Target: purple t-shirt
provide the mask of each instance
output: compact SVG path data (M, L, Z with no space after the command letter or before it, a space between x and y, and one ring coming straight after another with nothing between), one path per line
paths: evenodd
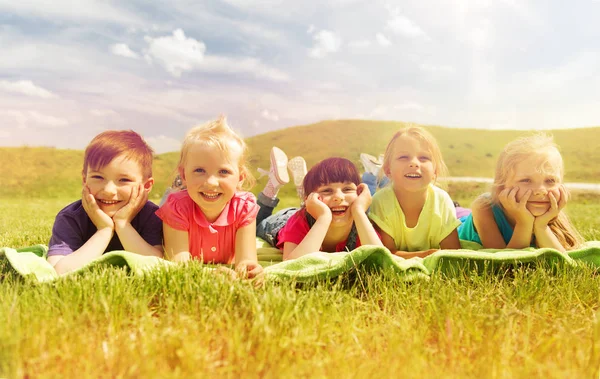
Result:
M49 244L48 256L57 255L68 255L80 248L96 233L97 229L85 211L81 199L69 205L61 210L56 217L53 227L52 234ZM158 208L156 204L148 201L131 222L132 226L148 244L153 246L162 245L162 221L155 213ZM123 250L123 246L115 232L104 253L116 250Z

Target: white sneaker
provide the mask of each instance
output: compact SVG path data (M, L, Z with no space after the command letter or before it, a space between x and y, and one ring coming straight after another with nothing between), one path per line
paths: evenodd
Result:
M379 160L370 154L362 153L360 155L360 160L364 167L364 171L372 173L374 175L378 175L378 173L381 167L381 163L379 163Z
M288 160L287 155L280 149L276 147L272 147L270 155L270 167L269 172L259 167L258 171L261 173L261 177L267 175L269 179L263 193L270 198L275 198L280 188L281 187L289 182L289 175L287 170Z
M298 156L291 159L288 164L288 168L292 174L293 179L295 184L298 196L302 200L304 199L303 184L303 180L307 173L307 168L306 163L303 157Z

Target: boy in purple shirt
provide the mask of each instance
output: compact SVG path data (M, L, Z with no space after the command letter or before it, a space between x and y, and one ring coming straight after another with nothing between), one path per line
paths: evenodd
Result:
M158 207L147 199L154 182L152 175L152 150L138 133L131 131L105 131L94 138L87 147L85 151L82 175L83 182L82 199L70 204L58 213L53 228L48 251L48 262L53 265L59 275L82 267L106 252L116 250L125 250L143 255L162 257L162 221L154 214Z

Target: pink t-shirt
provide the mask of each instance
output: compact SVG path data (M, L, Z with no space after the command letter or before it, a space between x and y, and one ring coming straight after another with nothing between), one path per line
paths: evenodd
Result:
M299 245L311 229L307 222L304 209L301 209L291 216L283 228L279 232L277 236L277 248L283 249L285 242L290 242ZM346 251L345 247L347 241L346 240L339 242L336 246L336 252ZM357 235L356 247L361 246L360 240Z
M240 228L252 223L256 218L259 208L254 195L249 192L237 192L213 223L209 222L199 207L189 196L187 189L170 194L166 202L156 213L166 224L175 229L188 232L190 252L193 258L208 263L232 263L235 255L235 245L236 231Z

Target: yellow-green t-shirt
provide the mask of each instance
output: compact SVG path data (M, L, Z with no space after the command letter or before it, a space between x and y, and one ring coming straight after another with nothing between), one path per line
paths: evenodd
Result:
M384 232L393 238L397 250L404 251L419 251L434 248L440 248L440 242L460 225L460 221L456 218L455 207L448 193L434 185L430 185L427 192L427 197L423 208L419 216L417 224L412 228L406 226L405 216L394 193L392 186L385 187L374 194L368 217Z

